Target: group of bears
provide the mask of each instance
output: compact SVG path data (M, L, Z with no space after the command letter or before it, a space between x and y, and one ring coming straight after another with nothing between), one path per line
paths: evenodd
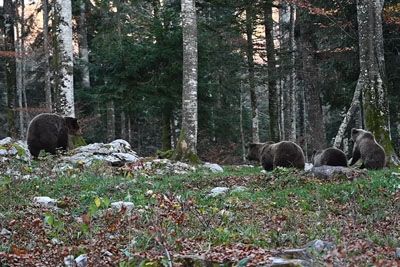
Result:
M81 134L80 128L77 119L72 117L65 117L51 113L42 113L32 119L28 127L27 140L28 148L31 154L34 158L38 157L41 150L54 154L59 149L66 150L71 147L70 136ZM305 159L304 154L300 146L293 142L289 141L282 141L277 143L271 142L250 144L247 159L259 161L265 170L269 171L279 166L284 167L292 167L304 169L305 163ZM376 141L372 133L361 129L352 128L351 137L354 142L353 153L351 161L349 165L354 165L360 158L362 162L361 168L374 169L379 169L385 167L385 151ZM348 166L346 156L343 151L336 148L328 148L323 150L314 151L312 158L312 162L314 166L330 165L331 166Z
M292 167L300 169L304 169L305 163L305 159L304 154L300 146L293 142L289 141L282 141L277 143L272 142L260 143L255 143L249 144L249 150L246 158L249 160L255 160L260 162L264 169L268 171L272 170L276 167ZM376 141L372 133L361 129L352 128L351 133L351 137L354 143L352 158L349 164L351 166L355 164L360 158L362 162L360 168L375 169L379 169L384 167L386 163L385 161L386 157L384 149ZM339 149L331 147L323 150L314 151L312 157L312 162L314 167L318 167L323 165L334 166L348 166L347 158L344 152Z

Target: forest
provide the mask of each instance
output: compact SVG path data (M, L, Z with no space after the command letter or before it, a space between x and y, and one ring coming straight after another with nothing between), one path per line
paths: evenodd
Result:
M400 170L400 94L400 0L37 0L0 0L0 266L11 266L127 266L279 266L283 262L289 266L394 266L400 264ZM80 135L68 140L68 154L58 155L28 155L26 142L31 120L41 113L53 113L78 119ZM333 147L344 151L345 165L355 154L354 128L370 131L375 141L383 148L385 168L378 170L348 168L320 173L308 166L317 150ZM249 160L251 145L269 142L290 141L298 145L304 158L300 169L278 167L270 172L265 166Z

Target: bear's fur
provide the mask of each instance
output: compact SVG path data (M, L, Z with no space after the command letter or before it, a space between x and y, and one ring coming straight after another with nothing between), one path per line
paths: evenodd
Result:
M31 154L35 158L37 158L41 150L54 154L55 154L57 149L61 149L65 151L71 147L70 140L70 135L80 135L80 128L77 119L72 117L63 117L56 114L46 113L42 113L33 118L28 127L27 140L28 148Z
M313 167L318 167L323 165L334 166L342 166L347 167L347 158L343 151L339 149L331 147L323 150L314 150L312 157Z
M386 157L385 152L382 146L377 143L372 133L371 132L360 129L353 128L351 132L351 137L354 142L352 159L349 165L354 165L360 158L362 162L361 168L374 169L379 169L385 167Z
M271 142L261 143L254 143L249 145L249 151L246 159L253 160L259 160L265 170L269 171L279 166L282 167L293 167L301 169L304 169L305 162L305 158L301 147L293 142L289 141L283 141L276 143Z

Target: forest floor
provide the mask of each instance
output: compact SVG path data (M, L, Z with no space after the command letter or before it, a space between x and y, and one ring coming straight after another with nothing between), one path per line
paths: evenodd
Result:
M289 169L277 169L269 173L261 173L260 167L224 166L224 172L218 174L201 171L173 176L152 175L135 177L125 169L96 165L88 169L78 168L70 170L63 176L55 176L52 172L51 162L39 161L30 166L19 163L21 171L30 175L31 179L14 180L0 171L0 266L66 266L68 256L73 258L86 253L89 266L188 266L200 261L199 266L214 266L213 263L225 263L217 266L270 266L272 257L289 248L302 248L309 242L317 239L333 243L334 247L327 252L313 254L313 266L400 266L400 260L395 248L400 248L400 177L396 175L397 169L389 169L369 172L367 177L353 180L338 178L329 181L319 180L306 173ZM39 206L33 203L33 197L47 196L58 200L56 208ZM110 208L113 201L128 201L134 203L134 208L116 211ZM209 196L210 190L216 187L227 187L231 190L219 195Z

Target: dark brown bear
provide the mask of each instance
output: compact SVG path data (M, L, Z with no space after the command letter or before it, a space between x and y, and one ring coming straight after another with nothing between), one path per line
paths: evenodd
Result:
M324 165L333 166L343 166L347 167L347 160L346 156L343 151L339 149L331 147L323 150L314 150L312 158L313 166L316 167Z
M32 119L28 128L27 141L29 151L34 158L37 158L41 150L54 154L55 154L57 149L61 149L65 151L70 147L69 138L70 135L80 135L80 128L77 119L72 117L63 117L56 114L42 113Z
M351 132L351 137L354 142L353 153L351 161L349 165L353 165L361 158L362 163L361 168L374 169L379 169L385 167L385 157L386 157L384 149L377 143L372 133L368 131L361 129L357 129L353 128Z
M264 169L268 171L272 170L276 167L293 167L301 169L304 169L305 161L304 155L302 149L298 145L293 142L289 141L282 141L278 143L269 142L265 143L254 143L249 145L249 152L246 159L253 160L259 160L261 163Z

